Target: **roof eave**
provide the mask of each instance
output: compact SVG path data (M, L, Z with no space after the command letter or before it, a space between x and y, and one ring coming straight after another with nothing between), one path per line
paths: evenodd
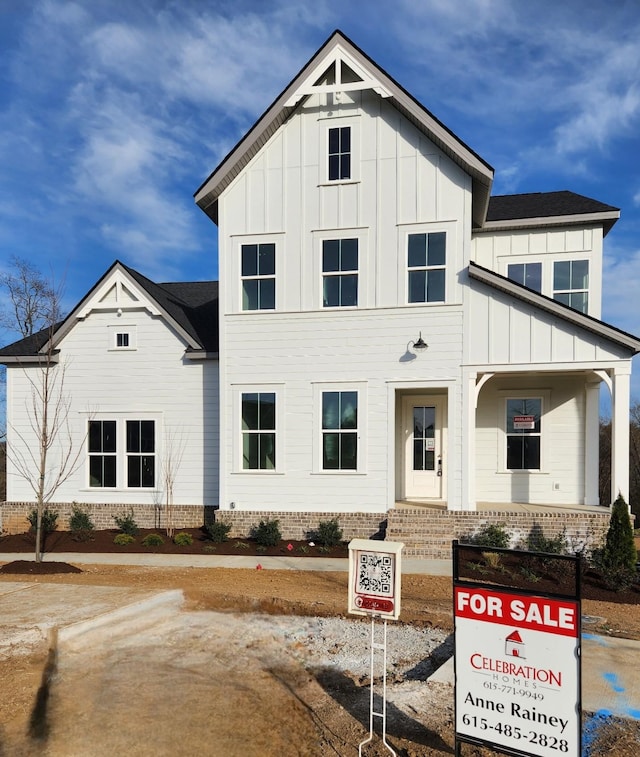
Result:
M36 355L10 356L0 356L0 364L7 365L36 365L57 364L59 361L59 355L57 351L49 355L36 354Z
M640 352L640 338L619 329L595 318L591 317L527 288L475 263L471 262L468 269L470 277L537 307L560 318L630 350L634 355Z
M547 228L571 225L602 225L604 237L620 217L620 211L614 211L604 211L596 213L591 213L549 216L542 216L527 218L506 219L493 221L487 221L479 228L474 229L474 233L486 233L533 228Z

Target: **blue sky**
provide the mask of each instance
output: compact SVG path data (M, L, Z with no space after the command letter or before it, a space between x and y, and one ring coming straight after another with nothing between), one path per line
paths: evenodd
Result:
M157 281L217 278L216 228L193 203L194 191L336 27L340 29L497 170L493 194L569 189L621 208L622 218L606 238L603 319L627 331L640 332L640 73L640 4L635 0L532 0L361 0L227 0L169 0L0 0L0 271L14 254L28 259L64 286L66 309L71 308L117 258ZM640 401L640 366L636 360L633 394Z

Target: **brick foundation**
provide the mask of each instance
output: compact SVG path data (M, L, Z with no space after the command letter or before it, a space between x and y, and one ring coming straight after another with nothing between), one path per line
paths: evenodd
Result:
M365 513L301 512L219 511L209 506L174 506L174 528L197 528L216 519L231 523L230 538L248 538L260 521L271 517L278 519L283 539L306 540L320 522L337 518L345 540L356 538L384 538L405 543L403 554L408 557L420 557L430 559L449 559L451 555L451 540L473 536L484 524L504 525L511 538L511 547L516 547L527 539L533 529L540 529L546 538L551 538L565 532L569 547L574 551L601 545L609 525L610 513L604 507L601 512L560 511L536 512L484 511L472 512L432 510L424 508L390 510L386 515ZM126 513L132 508L134 517L141 528L166 528L166 515L164 509L149 505L78 504L89 513L97 530L115 528L114 516ZM0 503L0 529L6 533L22 533L30 527L25 515L34 508L34 503ZM66 503L52 506L58 513L58 529L67 530L72 504Z

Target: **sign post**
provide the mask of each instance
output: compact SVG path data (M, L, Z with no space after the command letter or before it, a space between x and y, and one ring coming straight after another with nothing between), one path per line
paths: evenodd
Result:
M359 744L359 756L364 746L373 740L374 732L374 716L382 719L382 741L387 750L395 757L396 753L386 741L386 685L387 663L387 618L398 619L400 612L401 552L403 543L359 539L354 539L349 544L349 570L348 613L371 617L370 666L370 704L369 737ZM382 711L376 711L374 707L374 667L376 650L382 653ZM383 642L375 642L375 618L383 618Z
M461 741L487 746L510 754L537 757L581 757L581 661L580 654L581 608L579 592L579 558L463 545L454 543L455 698L456 755ZM460 578L460 553L463 549L466 561L475 554L481 559L488 550L513 561L540 560L539 564L549 565L550 561L559 561L548 573L558 575L572 574L567 562L576 561L571 567L576 578L574 588L566 593L546 593Z

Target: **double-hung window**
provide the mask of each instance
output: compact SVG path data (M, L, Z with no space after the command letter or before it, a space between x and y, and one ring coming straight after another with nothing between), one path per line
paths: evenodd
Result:
M127 486L134 488L148 488L155 486L155 422L151 420L126 420L126 427Z
M537 261L532 263L525 263L509 264L507 267L507 277L512 280L529 288L540 293L542 289L542 264Z
M246 470L274 470L276 466L276 394L272 392L251 392L241 394L242 460L242 467Z
M88 430L89 486L97 488L125 487L132 488L153 488L156 484L156 437L155 420L127 420L123 422L114 420L90 420Z
M408 234L408 301L412 303L433 302L445 302L446 261L446 232L434 232L430 233Z
M542 398L507 398L506 403L506 468L510 470L539 470L541 466L541 430Z
M588 260L574 260L570 261L556 261L554 265L553 286L553 299L569 306L583 313L588 313L589 264Z
M328 181L347 180L351 178L351 127L347 126L337 127L329 128L328 133Z
M89 486L102 488L113 487L117 486L117 478L116 474L117 462L116 421L110 420L89 420L88 439L89 471Z
M323 307L353 307L358 305L358 238L349 238L351 239L324 240L322 247L323 301Z
M322 470L357 470L358 464L358 391L323 391L322 396Z
M275 244L271 243L242 245L241 250L242 309L245 311L271 309L275 309Z

